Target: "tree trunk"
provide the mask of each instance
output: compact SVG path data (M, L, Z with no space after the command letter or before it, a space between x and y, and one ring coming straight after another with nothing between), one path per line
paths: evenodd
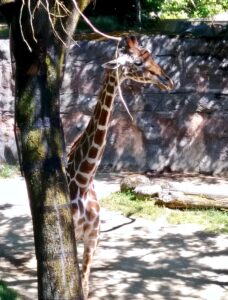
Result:
M21 2L10 3L10 13L6 6L1 6L3 14L6 12L7 21L11 24L11 49L15 62L15 84L16 88L15 111L15 117L19 141L18 149L27 186L33 222L35 246L38 276L38 298L44 300L60 300L83 299L79 270L78 266L75 239L65 171L64 137L59 114L59 92L61 83L65 50L60 41L56 41L52 32L48 15L41 5L35 12L33 21L34 35L32 31L31 23L28 7L24 6L20 24ZM62 22L72 35L76 24L75 19L77 12L72 9L72 15ZM67 43L71 38L63 30L58 32L60 37ZM59 29L57 20L56 28ZM36 0L32 8L36 5Z

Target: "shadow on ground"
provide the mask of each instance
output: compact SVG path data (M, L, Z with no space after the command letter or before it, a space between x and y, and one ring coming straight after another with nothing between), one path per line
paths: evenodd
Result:
M30 299L34 299L34 295L36 295L36 271L34 267L34 248L33 235L31 221L31 217L27 215L17 216L10 217L9 209L14 207L10 204L0 205L0 275L0 279L4 280L9 288L15 289L24 300ZM7 215L3 213L7 211Z
M167 224L152 222L142 219L125 218L119 213L102 210L102 217L101 240L94 259L91 277L91 300L118 300L141 299L166 300L223 300L228 299L228 238L224 235L217 235L203 232L199 226L193 225L180 225L172 226ZM27 300L37 299L36 266L34 251L32 226L27 199L24 193L20 194L21 181L10 181L6 192L8 196L0 199L0 278L6 282L8 287L14 288L22 295L22 299ZM105 176L98 179L104 189L106 185L103 181L113 183L114 178ZM6 186L6 180L0 186L2 192ZM11 187L16 183L17 191ZM17 203L14 203L15 193L17 197Z
M146 227L145 224L140 225L140 220L136 220L136 222L116 230L105 233L102 236L95 265L92 272L92 282L91 299L119 299L126 300L130 299L177 300L188 300L192 299L209 300L223 300L228 299L228 264L227 250L228 242L226 237L200 231L199 228L193 228L189 225L172 226L164 228L160 228Z

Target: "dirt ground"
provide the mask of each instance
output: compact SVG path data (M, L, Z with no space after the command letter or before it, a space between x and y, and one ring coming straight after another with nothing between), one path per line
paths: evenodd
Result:
M168 225L163 217L154 222L141 219L125 218L119 213L112 212L102 209L102 238L95 256L91 277L90 300L96 300L100 299L137 300L149 299L158 300L228 300L228 235L218 235L204 232L199 225ZM24 179L19 177L8 179L0 179L0 186L1 193L0 200L0 279L6 281L9 287L14 288L22 295L22 299L29 300L37 299L36 267L31 219ZM96 186L99 197L103 197L111 192L118 190L120 177L115 174L107 176L102 174L97 177ZM189 189L193 186L220 192L228 191L228 181L222 180L211 180L207 182L196 178L189 181L182 179L181 187L184 183ZM81 255L81 246L78 253Z

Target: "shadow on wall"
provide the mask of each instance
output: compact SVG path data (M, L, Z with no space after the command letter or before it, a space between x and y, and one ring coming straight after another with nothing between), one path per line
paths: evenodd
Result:
M17 157L15 157L15 155L12 150L12 148L7 145L5 145L4 150L4 157L6 161L6 163L12 165L16 165L18 160L17 161Z
M178 37L157 36L141 36L141 44L152 52L155 59L165 70L175 82L175 90L168 92L162 92L155 88L147 85L143 86L131 81L127 81L122 84L122 93L134 118L134 123L130 120L118 96L116 100L108 137L108 141L100 169L105 170L122 170L133 171L154 170L161 171L168 166L172 171L197 172L208 174L227 174L228 166L228 113L228 67L227 60L228 46L225 39ZM61 96L62 102L62 111L67 143L71 144L85 127L92 113L98 91L102 83L103 71L101 65L112 58L115 52L115 43L111 41L81 41L78 46L73 46L69 52Z

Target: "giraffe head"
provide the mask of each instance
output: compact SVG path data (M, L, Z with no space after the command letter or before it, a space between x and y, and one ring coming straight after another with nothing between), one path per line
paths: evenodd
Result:
M162 90L170 90L174 88L173 82L164 71L154 60L151 55L149 51L144 48L140 47L135 37L131 37L124 39L124 47L120 49L116 59L106 63L102 66L105 68L112 69L119 69L123 81L125 79L130 79L137 82L153 84Z

